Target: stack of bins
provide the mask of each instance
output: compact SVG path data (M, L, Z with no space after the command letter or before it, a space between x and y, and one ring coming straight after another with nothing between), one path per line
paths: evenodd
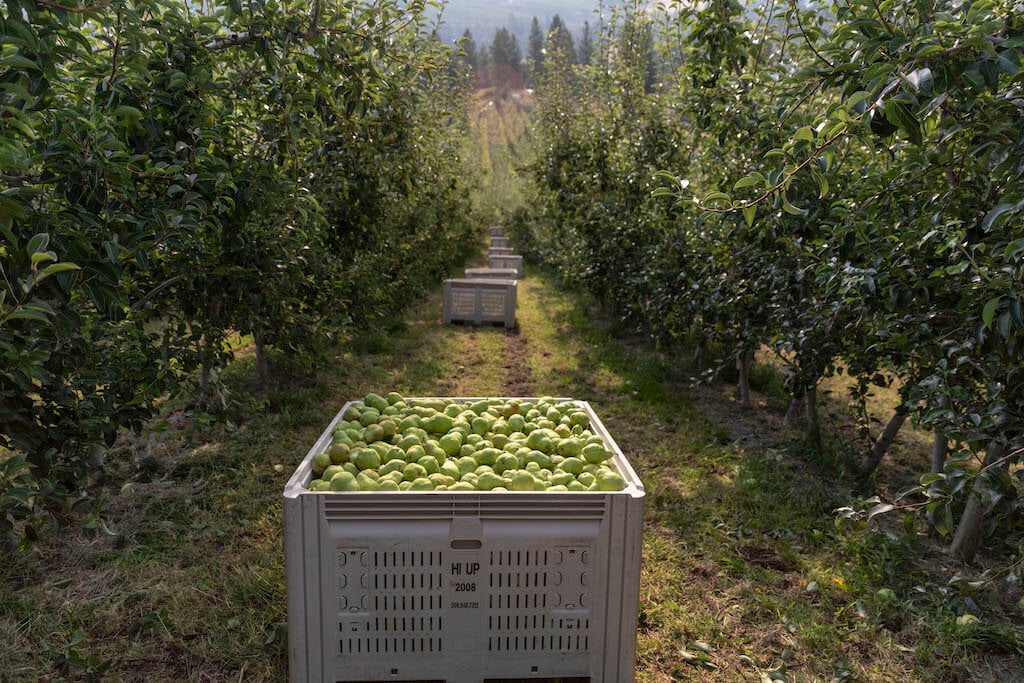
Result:
M512 329L517 325L515 316L518 280L522 275L522 257L513 254L501 226L489 226L490 250L488 258L489 269L478 268L466 269L465 278L444 280L443 317L444 324L458 323L467 324L498 324Z
M508 238L504 236L503 229L499 226L492 226L490 236L490 248L488 256L488 267L492 269L510 269L515 270L517 279L521 279L523 275L522 255L514 254L514 250L510 247ZM495 228L500 232L496 233Z

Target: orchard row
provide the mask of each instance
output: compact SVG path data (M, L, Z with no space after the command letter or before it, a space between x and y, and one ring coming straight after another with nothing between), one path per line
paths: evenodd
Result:
M674 5L668 12L613 12L594 43L600 57L584 68L556 50L549 52L537 94L539 107L529 206L506 225L524 254L548 263L665 346L693 350L698 370L708 375L737 366L743 404L750 406L749 374L755 352L774 352L785 369L793 423L801 419L820 447L818 386L828 376L847 372L853 381L849 399L861 417L856 474L870 477L906 419L935 432L931 469L900 503L924 511L940 533L956 533L952 549L963 558L972 556L984 529L991 534L1019 517L1022 491L1019 467L1024 445L1024 135L1024 110L1020 104L1024 18L1011 1L978 3L855 0L810 6L765 2L755 14L728 0ZM877 384L898 387L899 399L884 430L869 422L866 399Z
M18 519L86 503L79 491L92 459L113 441L119 428L139 426L153 414L154 400L187 390L190 376L214 386L232 336L253 335L258 373L266 379L270 347L307 360L341 333L380 324L445 273L472 239L461 149L467 127L465 77L452 76L452 50L436 41L422 1L351 3L262 0L195 3L182 0L120 0L91 4L10 0L0 21L0 175L0 356L0 536Z

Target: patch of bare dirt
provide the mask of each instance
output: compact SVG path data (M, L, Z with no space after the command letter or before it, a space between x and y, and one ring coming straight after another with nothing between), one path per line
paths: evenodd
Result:
M731 442L745 447L764 445L777 441L780 435L792 432L783 422L784 416L773 409L766 398L756 393L752 396L754 407L749 409L742 407L734 387L729 385L701 385L691 390L690 396L708 422L725 430Z
M471 388L476 379L477 374L474 370L486 362L479 353L477 340L478 334L474 328L468 328L468 332L460 337L460 364L457 369L456 376L450 381L443 381L445 391L437 395L444 396L472 396L479 392L475 388Z
M528 340L520 334L518 330L508 331L505 337L505 357L502 366L505 372L502 388L503 396L531 396L534 392L534 388L531 371L527 359Z

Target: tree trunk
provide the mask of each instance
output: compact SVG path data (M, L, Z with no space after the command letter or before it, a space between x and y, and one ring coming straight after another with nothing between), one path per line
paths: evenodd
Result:
M971 563L980 547L982 539L981 534L985 511L980 496L974 492L975 484L972 485L967 504L957 528L949 550L951 556L965 563ZM983 467L987 467L1001 459L1003 452L1002 445L996 442L991 442L988 447Z
M933 473L942 473L948 454L948 441L943 433L936 431L933 438L933 445L931 455L931 466L930 471ZM929 527L934 527L934 512L930 510L926 512L926 517ZM929 486L929 491L934 492L942 486L942 480L935 480Z
M787 408L783 423L784 427L791 428L797 427L800 421L804 398L803 393L792 397Z
M931 454L930 472L938 474L943 472L948 455L949 446L947 436L939 431L935 431L933 438L933 444ZM926 512L926 517L929 527L934 527L934 512L930 510ZM942 480L936 480L929 485L929 491L934 492L942 486ZM939 401L939 406L947 409L950 405L950 401L948 396L943 396Z
M739 378L738 378L741 408L748 409L753 408L750 385L750 371L753 360L753 352L749 351L744 351L737 355L737 368L739 372Z
M905 408L902 404L897 409L877 439L867 459L860 467L860 473L866 477L871 475L877 468L887 452L905 421L908 414Z
M698 344L694 353L694 364L698 374L703 373L705 368L707 352L707 344L705 339L702 339Z
M816 448L820 449L821 443L820 424L819 424L817 404L817 390L816 385L805 389L805 404L804 404L807 433Z
M201 365L200 386L204 393L206 392L209 387L212 377L213 363L213 359L215 355L215 346L214 341L209 334L206 334L205 343L210 356ZM209 321L209 325L217 324L222 306L221 298L217 297L210 301L207 311Z
M267 355L265 342L261 336L255 334L254 338L255 346L255 360L257 376L260 384L265 386L269 380L269 361Z

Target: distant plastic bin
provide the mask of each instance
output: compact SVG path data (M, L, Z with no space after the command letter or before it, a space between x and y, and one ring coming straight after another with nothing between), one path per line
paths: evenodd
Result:
M489 227L489 237L504 237L504 228L499 225L493 225Z
M346 404L314 444L286 486L284 494L290 681L294 683L378 682L485 683L504 680L585 681L592 683L630 683L634 681L644 491L642 483L589 404L576 401L591 417L591 430L604 440L627 487L619 492L309 492L313 456L330 446L333 429L350 404Z
M515 279L475 279L466 278L445 280L443 288L443 323L448 324L457 322L475 324L502 324L507 328L515 327L517 284Z
M491 269L511 269L515 270L517 279L522 279L523 275L523 263L521 255L495 255L493 254L488 257L488 264Z
M499 248L509 248L509 238L505 237L490 237L490 249Z
M518 274L516 270L512 268L504 268L500 269L490 268L465 268L465 277L468 279L517 279Z
M489 250L489 255L515 255L515 250L509 247L491 247Z

